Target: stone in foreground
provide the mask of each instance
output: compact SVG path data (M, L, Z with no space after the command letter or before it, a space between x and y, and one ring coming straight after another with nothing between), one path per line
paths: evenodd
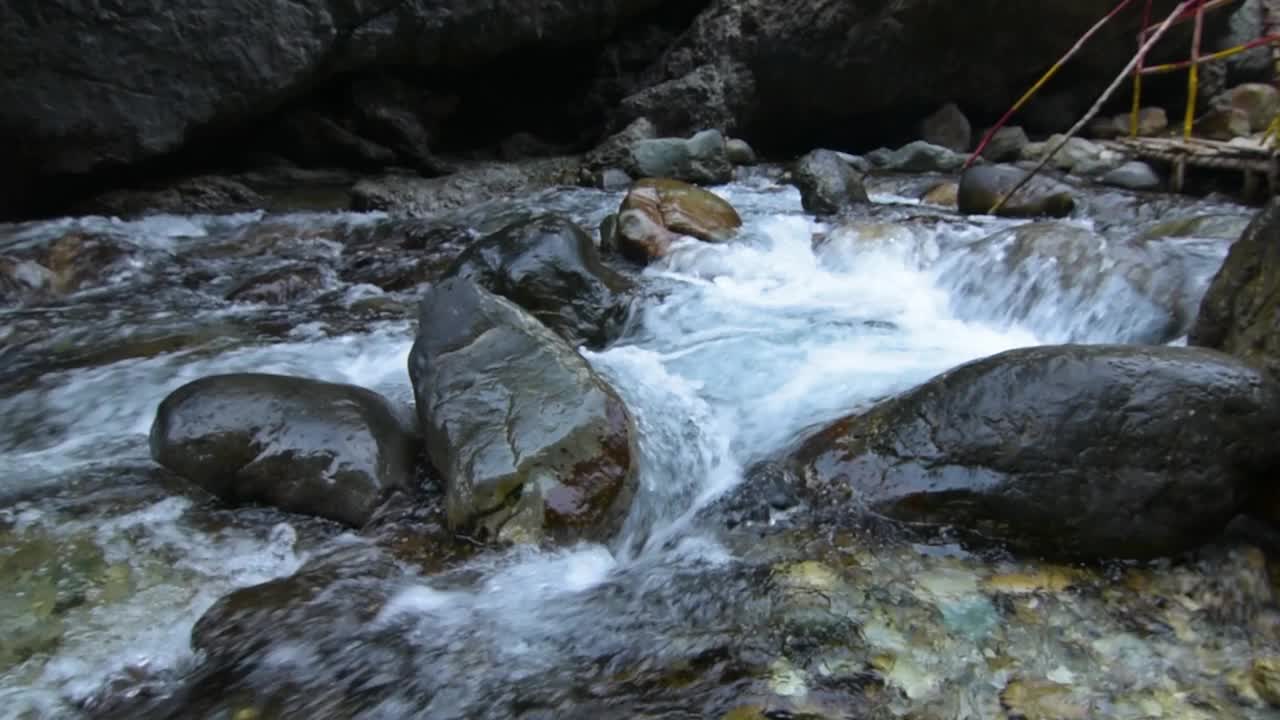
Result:
M452 278L433 287L422 300L418 336L409 357L409 368L429 457L446 482L446 514L451 529L505 541L536 541L546 536L563 540L606 537L620 525L634 490L632 421L621 400L572 347L523 309L464 278Z
M230 374L205 377L180 387L162 401L150 433L151 455L158 463L230 503L261 503L287 511L330 519L356 527L363 526L390 491L413 486L415 445L410 424L384 396L360 387L271 374Z
M1148 558L1184 552L1210 539L1275 480L1280 454L1274 439L1280 427L1280 387L1249 366L1221 353L1193 348L1066 345L1013 350L958 367L861 415L843 419L806 441L794 458L814 505L840 518L866 512L916 524L958 527L1032 554L1078 558Z

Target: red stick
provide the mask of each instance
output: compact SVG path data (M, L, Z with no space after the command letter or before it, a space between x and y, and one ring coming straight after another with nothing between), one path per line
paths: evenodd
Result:
M1133 0L1122 0L1117 6L1093 26L1028 90L1000 119L996 124L989 129L966 162L964 168L970 167L980 155L997 131L1002 128L1023 105L1061 68L1063 64L1077 53L1089 39L1093 37L1105 24L1121 12Z

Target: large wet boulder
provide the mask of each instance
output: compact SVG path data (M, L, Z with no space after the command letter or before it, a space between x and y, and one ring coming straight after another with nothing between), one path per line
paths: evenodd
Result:
M806 154L797 161L792 171L792 181L800 191L802 206L807 212L822 215L836 214L870 201L859 173L835 151L818 149Z
M416 444L407 415L378 393L359 387L288 376L246 373L208 376L179 387L161 402L150 433L151 456L161 465L228 502L266 504L283 510L326 518L357 527L363 526L390 492L414 487Z
M421 301L419 333L409 357L409 368L429 457L446 484L446 515L450 528L492 539L518 541L606 537L620 525L635 487L632 419L621 400L574 349L525 310L466 279L454 277L432 287Z
M972 531L1029 553L1084 558L1144 558L1178 553L1206 541L1279 477L1280 450L1274 441L1280 426L1280 386L1244 363L1218 352L1196 348L1066 345L1013 350L958 367L867 412L837 422L806 441L793 457L815 504L839 518L869 512L912 523L949 526Z
M1191 344L1218 349L1237 356L1280 380L1280 199L1273 199L1258 213L1239 239L1231 247L1226 260L1210 285L1189 338Z
M962 174L957 197L959 210L965 214L988 214L1001 197L1012 190L1028 172L1010 165L983 165L969 168ZM1020 189L999 209L997 215L1008 217L1066 217L1074 209L1075 201L1069 188L1063 184L1041 176L1035 176Z
M521 306L571 343L600 346L615 334L624 318L626 307L621 295L630 285L629 281L603 264L592 238L571 220L557 215L545 215L529 220L517 222L476 242L457 259L445 275L469 278L487 289Z
M635 183L620 205L615 236L616 245L623 256L637 262L646 263L666 255L672 243L680 236L689 236L708 242L722 242L728 240L743 223L733 206L710 191L676 180L661 178L647 178Z

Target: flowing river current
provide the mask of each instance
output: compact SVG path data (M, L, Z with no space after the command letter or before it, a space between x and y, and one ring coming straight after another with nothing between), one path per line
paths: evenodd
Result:
M333 609L301 638L278 644L248 677L227 681L201 676L189 634L204 610L230 590L289 575L311 558L373 543L356 532L263 508L228 509L152 464L146 437L160 399L189 380L221 372L273 372L357 384L411 404L406 361L415 331L413 282L380 288L368 268L408 263L379 249L415 222L379 214L266 212L218 217L82 218L0 227L0 256L34 257L70 237L87 257L57 277L65 291L0 311L0 717L345 718L1209 718L1270 716L1240 681L1270 585L1260 552L1228 541L1177 562L1070 568L856 533L734 534L704 512L740 482L746 470L819 427L967 361L1016 347L1059 342L1180 342L1202 294L1251 211L1227 202L1105 194L1090 196L1083 211L1044 230L1076 239L1040 246L1017 234L1026 221L963 217L910 200L914 178L872 189L877 204L854 216L824 222L802 213L798 193L763 176L715 189L738 208L747 224L737 241L719 246L684 240L669 257L635 274L644 288L620 340L583 355L615 387L637 420L641 485L622 534L610 544L488 552L445 574L356 580L329 590L376 604L371 615ZM500 219L532 210L564 212L591 229L621 200L618 194L563 188L468 214ZM298 266L312 274L311 288L282 303L227 300L248 276ZM414 256L445 261L463 242L449 239Z

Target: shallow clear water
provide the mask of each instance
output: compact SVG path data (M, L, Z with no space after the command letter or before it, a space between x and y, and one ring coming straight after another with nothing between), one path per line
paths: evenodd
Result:
M707 522L698 511L740 481L744 469L820 426L969 360L1019 346L1059 342L1138 341L1155 326L1176 342L1177 305L1196 303L1227 249L1222 240L1187 238L1143 247L1143 273L1117 272L1148 217L1086 217L1065 222L1099 238L1088 250L1104 281L1070 275L1053 256L1006 267L1007 245L983 239L1023 223L991 218L964 219L908 200L883 186L865 215L826 224L801 213L796 191L759 180L719 189L748 221L740 239L724 246L687 241L640 277L644 289L625 335L608 349L582 353L619 390L639 428L641 487L622 535L608 545L488 553L449 574L362 581L352 591L381 601L373 620L316 623L306 640L280 645L246 678L204 696L187 637L196 619L226 591L294 573L307 559L371 542L322 523L261 509L225 509L150 465L145 440L156 406L167 393L195 377L229 371L276 372L358 384L410 403L406 358L413 336L413 291L390 292L350 279L347 260L371 247L359 233L401 222L382 215L324 214L61 221L0 229L0 254L29 255L72 231L109 238L124 250L103 275L81 291L3 312L0 430L0 564L5 584L0 637L0 713L33 718L94 715L149 696L148 717L237 717L705 717L742 707L856 717L996 717L1013 703L1050 703L1064 717L1223 717L1203 708L1219 701L1246 718L1264 711L1233 695L1225 680L1261 641L1233 612L1252 616L1263 590L1237 589L1203 600L1215 577L1254 577L1258 560L1246 550L1220 550L1175 568L1061 569L860 537L738 537ZM322 286L282 304L234 303L223 298L244 277L297 261L325 269ZM591 228L619 201L618 195L564 189L517 203L566 212ZM1247 212L1244 208L1168 200L1170 213ZM1147 589L1116 594L1126 581Z

